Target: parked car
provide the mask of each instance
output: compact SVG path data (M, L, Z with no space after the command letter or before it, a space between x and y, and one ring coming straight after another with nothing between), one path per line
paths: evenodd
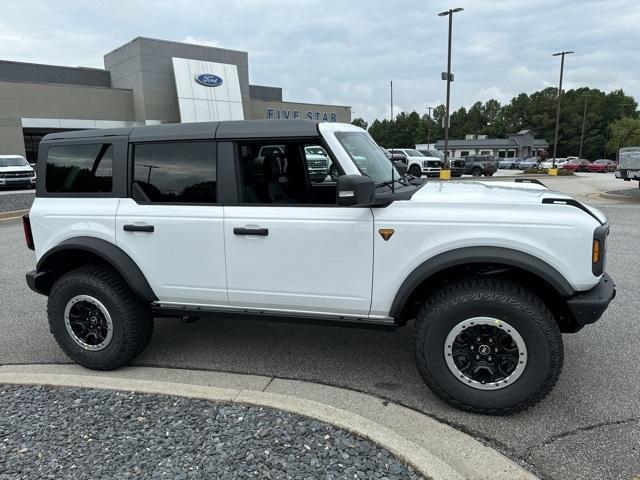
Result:
M321 146L315 145L307 145L304 149L307 167L310 180L317 183L323 182L330 173L331 161L325 150ZM286 147L282 145L265 145L261 147L257 157L257 164L262 165L266 156L271 156L277 159L282 166L282 171L286 170L287 158ZM332 179L340 174L336 170L331 175Z
M30 188L35 188L36 184L36 173L32 166L27 161L25 158L19 155L0 155L0 187L16 187L20 186Z
M331 161L326 151L321 146L311 145L304 148L306 160L307 168L311 181L316 182L323 182L329 173Z
M624 147L619 150L619 163L618 168L615 173L616 178L622 179L626 181L636 180L640 181L640 147L636 146L637 147Z
M548 159L540 163L540 168L547 169L548 169L552 168L554 163L553 158ZM562 166L569 160L566 158L556 158L555 162L556 168L562 168Z
M366 131L350 124L296 120L252 121L169 124L101 130L60 132L46 135L40 143L36 197L23 225L26 245L35 251L36 267L26 275L27 286L46 297L49 329L62 350L74 361L90 369L111 370L131 363L149 344L157 317L183 319L197 315L295 317L307 322L318 320L363 326L397 328L410 322L414 331L417 371L438 396L458 408L484 414L509 414L526 409L544 398L555 386L563 365L562 332L575 332L599 319L616 294L613 281L605 272L609 224L603 213L563 194L533 183L510 184L471 182L405 182L394 178L388 159ZM336 183L308 183L301 149L309 144L321 145L344 173ZM288 154L284 173L273 154L258 160L260 147L277 144ZM569 249L550 248L560 242Z
M452 177L461 177L465 172L465 162L463 158L459 157L448 157ZM428 157L434 157L440 159L444 164L444 153L436 149L430 149L422 147L420 148L416 148L419 152Z
M497 171L498 163L495 156L489 155L471 155L463 157L465 164L465 173L477 177L484 175L487 176L492 176Z
M503 158L499 160L498 164L498 168L503 169L514 169L519 168L519 163L524 159L517 157L513 158Z
M607 159L597 159L587 167L589 172L598 172L600 173L613 172L617 169L616 163L611 160Z
M588 167L592 163L585 159L579 159L575 157L562 164L561 168L575 172L584 172L588 171Z
M390 150L393 162L399 160L404 162L407 166L407 172L414 177L419 177L423 174L428 177L438 177L442 166L442 162L439 158L433 157L426 157L417 150L408 148L392 148Z
M395 159L393 157L391 153L388 149L381 147L381 148L387 157L391 162L394 166L399 174L402 175L408 174L407 173L408 168L405 162L404 157L397 155Z
M538 167L539 163L539 162L537 157L529 157L529 158L522 160L518 163L518 167L520 170L524 170Z

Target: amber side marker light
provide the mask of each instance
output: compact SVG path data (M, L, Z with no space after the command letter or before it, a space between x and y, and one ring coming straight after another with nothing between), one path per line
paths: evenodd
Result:
M599 262L601 258L600 240L594 239L593 243L592 254L592 263L595 264Z

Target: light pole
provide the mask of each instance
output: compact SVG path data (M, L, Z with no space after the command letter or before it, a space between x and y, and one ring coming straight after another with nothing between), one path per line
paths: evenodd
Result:
M446 100L445 123L444 155L443 170L440 177L443 179L450 179L450 166L448 156L449 123L450 99L450 84L453 79L453 75L451 73L451 58L452 36L452 22L453 14L465 10L462 8L454 8L437 14L440 16L448 16L448 47L447 68L447 72L442 74L442 79L446 81Z
M394 82L390 81L390 120L393 121L393 83Z
M429 147L427 148L430 148L430 127L431 115L431 111L435 108L431 107L427 107L428 111L427 126L427 144Z
M561 56L561 64L557 106L556 119L555 131L554 140L553 161L552 168L555 170L556 166L557 144L558 140L560 115L561 105L562 87L563 75L564 61L565 55L572 54L575 52L573 51L561 51L563 52L554 53L553 56Z
M584 135L585 126L588 101L589 98L588 95L585 95L585 102L583 116L583 120L582 124L581 135L579 153L579 159L583 158L582 157L582 154Z

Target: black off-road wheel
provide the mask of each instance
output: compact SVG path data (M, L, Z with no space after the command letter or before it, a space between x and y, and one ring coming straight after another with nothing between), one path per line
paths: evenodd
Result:
M49 294L47 307L50 329L60 347L72 360L85 367L97 370L112 370L127 365L144 350L151 338L153 329L153 320L149 306L133 294L119 274L107 266L97 265L87 265L69 272L59 278L54 284Z
M479 177L482 175L482 171L481 168L476 167L474 168L473 168L471 173L473 177Z
M550 311L540 298L524 287L508 279L492 278L478 278L457 281L436 291L421 307L416 317L416 363L420 375L435 394L454 407L476 413L495 415L506 415L524 410L539 402L552 390L560 374L563 363L563 342L558 326Z

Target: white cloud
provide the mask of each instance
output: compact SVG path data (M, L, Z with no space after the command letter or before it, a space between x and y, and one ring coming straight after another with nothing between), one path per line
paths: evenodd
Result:
M348 3L335 0L282 0L278 2L247 0L222 4L190 0L145 2L133 0L86 1L81 4L71 1L24 0L3 2L0 24L0 59L56 64L102 67L102 55L139 35L248 51L251 83L282 87L287 100L306 102L338 102L352 106L356 116L387 118L389 114L389 80L394 80L394 104L424 114L427 108L444 102L446 88L439 75L446 69L447 21L436 14L451 5L443 0L422 1L418 0L354 0ZM460 3L466 10L454 16L453 55L454 84L451 107L470 106L476 101L495 98L505 104L515 95L557 85L560 60L550 54L563 49L577 51L566 60L565 79L566 87L588 86L604 89L621 88L640 99L640 65L638 61L637 27L640 23L640 3L635 0L537 0L476 0Z

